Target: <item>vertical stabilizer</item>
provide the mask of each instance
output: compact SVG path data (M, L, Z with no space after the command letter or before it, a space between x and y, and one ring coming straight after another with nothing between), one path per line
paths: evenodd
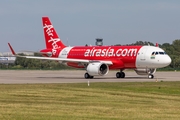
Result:
M46 44L46 48L48 49L52 49L52 50L56 51L56 49L62 48L66 47L65 46L60 39L57 34L55 30L48 17L42 17L43 26L45 39Z

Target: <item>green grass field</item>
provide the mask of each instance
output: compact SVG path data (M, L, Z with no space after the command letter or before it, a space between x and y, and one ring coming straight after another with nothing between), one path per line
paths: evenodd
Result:
M137 83L91 83L89 87L84 83L74 84L28 84L6 85L0 84L0 120L53 120L88 120L86 119L95 120L110 120L108 119L117 120L123 119L128 120L132 119L139 120L160 120L180 119L180 82L141 82Z

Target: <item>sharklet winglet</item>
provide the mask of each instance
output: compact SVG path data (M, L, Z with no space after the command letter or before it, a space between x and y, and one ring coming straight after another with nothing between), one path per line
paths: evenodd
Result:
M16 54L11 45L10 44L9 42L8 44L10 49L13 55L17 55Z

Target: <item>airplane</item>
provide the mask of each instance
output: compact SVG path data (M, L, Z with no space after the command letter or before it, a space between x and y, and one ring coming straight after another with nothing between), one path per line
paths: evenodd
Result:
M17 56L18 57L22 57L34 59L53 60L72 67L79 68L85 68L86 70L84 77L86 79L94 78L94 76L102 76L106 75L109 71L110 70L118 70L120 71L115 74L116 78L125 78L125 74L124 70L127 69L132 69L139 75L147 75L149 79L153 79L157 68L160 68L168 66L171 62L171 58L167 55L165 51L157 46L77 46L69 47L65 45L59 37L50 21L49 17L42 17L42 21L43 25L46 48L41 50L39 53L40 53L44 56L40 57L34 56L20 56L16 54L9 42L8 44L13 55Z

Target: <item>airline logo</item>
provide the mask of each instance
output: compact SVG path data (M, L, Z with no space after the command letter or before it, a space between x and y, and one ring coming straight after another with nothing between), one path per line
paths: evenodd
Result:
M93 56L98 57L103 56L101 57L106 56L118 56L116 57L124 56L122 57L127 56L136 56L137 54L137 50L138 52L137 48L126 49L125 47L125 49L121 49L121 48L116 50L110 47L106 49L98 49L94 48L90 49L87 49L84 54L85 57Z
M55 31L52 30L53 26L51 25L49 25L45 24L43 28L46 29L46 32L50 39L49 38L48 42L51 43L52 47L52 54L55 55L57 51L57 49L61 48L62 47L58 46L57 42L58 42L62 41L58 38L53 38L53 32Z

